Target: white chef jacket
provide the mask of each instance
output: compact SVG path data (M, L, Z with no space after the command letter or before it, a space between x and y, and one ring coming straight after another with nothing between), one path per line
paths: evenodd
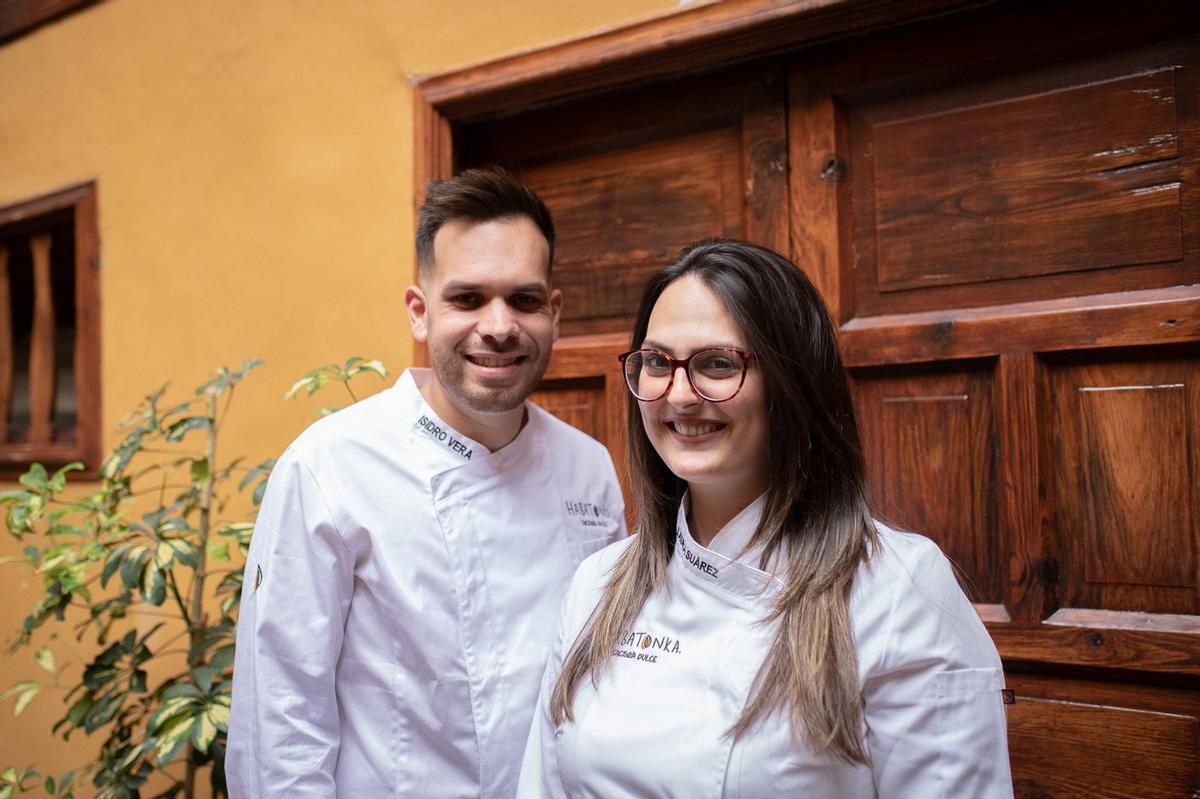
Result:
M849 609L864 708L862 734L873 767L851 766L793 745L786 717L777 711L735 742L726 733L739 717L778 625L760 623L783 582L757 568L761 549L739 556L761 518L761 497L722 528L706 549L691 536L681 507L676 548L668 570L667 587L651 595L596 684L584 679L574 700L575 721L555 727L548 714L548 701L566 652L598 603L609 570L631 541L620 541L583 562L565 599L559 636L547 669L523 765L517 797L702 799L767 797L947 799L1012 796L1000 660L983 625L958 586L945 557L929 539L880 527L881 545L856 574Z
M625 534L623 502L610 457L599 443L527 402L528 421L514 441L495 452L461 435L436 416L417 389L429 379L428 370L409 370L393 387L312 425L281 456L271 476L248 555L238 631L226 772L232 798L260 797L373 799L377 797L512 797L543 670L570 575L584 558Z

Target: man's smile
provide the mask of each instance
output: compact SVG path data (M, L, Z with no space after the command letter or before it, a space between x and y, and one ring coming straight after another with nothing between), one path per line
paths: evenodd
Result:
M478 366L489 368L501 368L515 365L525 360L527 356L519 354L515 355L483 354L468 354L464 357L470 362Z

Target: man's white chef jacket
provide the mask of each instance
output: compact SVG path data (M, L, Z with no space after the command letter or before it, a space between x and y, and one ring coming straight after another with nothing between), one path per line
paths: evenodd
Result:
M574 702L575 721L554 727L546 705L564 656L596 605L611 567L632 541L621 541L585 561L575 576L564 605L562 627L547 669L517 792L520 798L553 797L691 799L794 797L821 799L987 799L1012 796L1000 660L982 623L957 584L945 557L929 539L880 527L881 545L855 576L849 611L864 707L863 736L873 767L849 766L791 744L787 719L776 713L735 742L725 735L740 715L777 626L759 624L782 582L757 568L760 550L737 557L751 536L761 515L761 497L727 524L705 548L695 543L681 508L667 585L648 600L595 688L590 678L582 683Z
M434 414L417 389L429 379L428 370L409 370L393 387L316 423L295 441L275 465L249 548L238 630L226 773L232 798L260 797L372 799L376 797L512 797L547 654L557 628L561 600L572 574L583 558L625 534L623 503L610 457L599 443L527 402L528 421L515 440L495 453L456 432Z

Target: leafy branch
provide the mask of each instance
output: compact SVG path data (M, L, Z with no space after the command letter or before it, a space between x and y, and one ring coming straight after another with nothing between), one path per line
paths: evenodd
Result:
M68 486L68 477L83 466L74 462L52 473L37 463L19 478L20 488L0 493L8 533L25 543L22 554L0 560L24 568L41 580L42 589L9 650L27 649L42 628L69 630L76 643L91 634L96 648L78 672L60 664L49 645L35 649L33 660L50 681L22 680L0 694L18 717L48 687L62 690L64 711L51 730L66 739L79 730L99 738L98 756L82 767L56 776L44 776L31 767L0 769L0 799L38 790L57 799L72 799L87 788L99 799L138 799L154 772L167 776L168 784L155 798L195 797L200 773L207 768L214 796L226 796L223 761L230 713L236 617L255 514L274 464L272 458L250 467L242 456L218 463L218 443L237 386L263 363L252 358L235 370L222 367L190 396L168 401L169 384L149 393L119 425L120 441L101 466L99 483ZM312 395L329 383L341 383L355 400L349 381L366 372L387 376L381 362L352 357L343 366L327 365L298 380L285 396ZM183 656L181 665L152 685L147 664L158 659ZM235 494L248 492L250 511L243 518L222 519L221 512ZM159 619L145 631L136 622Z

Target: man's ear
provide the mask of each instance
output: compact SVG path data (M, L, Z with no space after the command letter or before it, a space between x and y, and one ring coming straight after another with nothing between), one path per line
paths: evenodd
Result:
M426 342L428 335L428 310L425 296L421 288L417 285L411 285L405 292L405 302L413 337L419 342Z
M560 290L556 289L550 293L549 302L553 318L553 336L552 341L557 341L560 329L560 320L563 303L563 296Z

